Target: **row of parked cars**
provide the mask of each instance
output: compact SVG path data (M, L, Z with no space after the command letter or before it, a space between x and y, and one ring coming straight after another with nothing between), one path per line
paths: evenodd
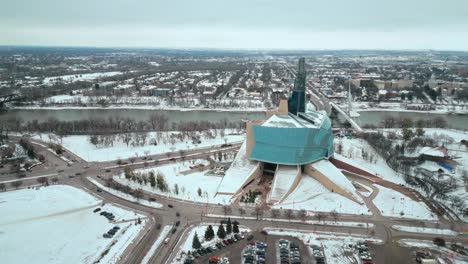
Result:
M118 226L114 226L113 228L108 231L108 232L103 234L103 237L106 238L112 238L120 229L120 227Z
M215 256L208 258L208 263L211 264L228 264L230 263L228 258L226 257L218 258L220 257Z
M195 258L196 258L210 254L222 248L230 245L237 242L242 239L244 239L244 236L239 234L234 234L229 238L228 238L216 243L215 245L203 248L203 247L197 250L192 251L190 255L187 256L184 261L184 264L189 264L193 263L194 259Z
M312 249L313 257L314 257L317 264L324 264L326 263L325 258L324 251L323 253L323 248L319 246L315 245L310 245L311 249Z
M268 245L262 242L251 242L244 248L243 253L243 263L246 264L265 264L266 262L266 258L265 251L267 246Z
M299 246L295 243L285 239L280 239L278 242L278 248L280 259L280 263L283 264L301 264L301 259Z
M363 264L373 264L372 259L372 257L369 251L369 248L367 242L358 242L355 247L356 251L357 249L359 253L359 257L361 258Z

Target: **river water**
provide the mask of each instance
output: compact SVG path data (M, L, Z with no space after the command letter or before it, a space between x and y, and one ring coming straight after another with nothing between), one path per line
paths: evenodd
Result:
M110 117L114 117L131 118L138 121L147 121L153 113L164 114L169 120L169 122L192 121L202 121L218 122L226 119L230 122L244 120L265 120L264 112L252 112L222 111L200 110L188 111L168 110L130 109L84 109L61 109L57 110L45 109L10 109L6 111L0 112L0 121L13 117L18 117L25 121L37 120L41 122L51 118L55 118L60 121L65 121L80 120L94 118L101 118L106 119ZM419 119L430 120L439 117L443 117L451 128L460 129L468 129L468 115L444 114L434 114L415 112L377 111L362 111L357 121L360 125L369 124L378 125L387 116L391 116L397 118L410 118L415 121Z

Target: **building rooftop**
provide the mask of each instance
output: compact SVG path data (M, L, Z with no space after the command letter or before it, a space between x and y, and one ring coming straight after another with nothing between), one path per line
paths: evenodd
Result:
M308 112L306 113L298 113L298 115L289 114L287 115L274 115L264 122L262 126L269 127L293 128L317 128L321 127L324 117L321 113L315 112Z

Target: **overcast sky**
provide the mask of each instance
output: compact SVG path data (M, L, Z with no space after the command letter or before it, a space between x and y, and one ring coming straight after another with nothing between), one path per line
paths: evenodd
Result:
M468 0L267 0L116 0L0 0L0 45L100 46L119 47L217 48L292 49L417 49L468 50Z

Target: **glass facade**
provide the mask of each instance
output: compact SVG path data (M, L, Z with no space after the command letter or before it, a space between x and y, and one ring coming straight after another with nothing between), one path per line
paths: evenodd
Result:
M333 136L331 128L331 121L325 116L320 128L308 128L304 127L298 128L253 126L253 136L254 144L249 158L253 160L278 164L289 165L301 165L310 163L333 155Z

